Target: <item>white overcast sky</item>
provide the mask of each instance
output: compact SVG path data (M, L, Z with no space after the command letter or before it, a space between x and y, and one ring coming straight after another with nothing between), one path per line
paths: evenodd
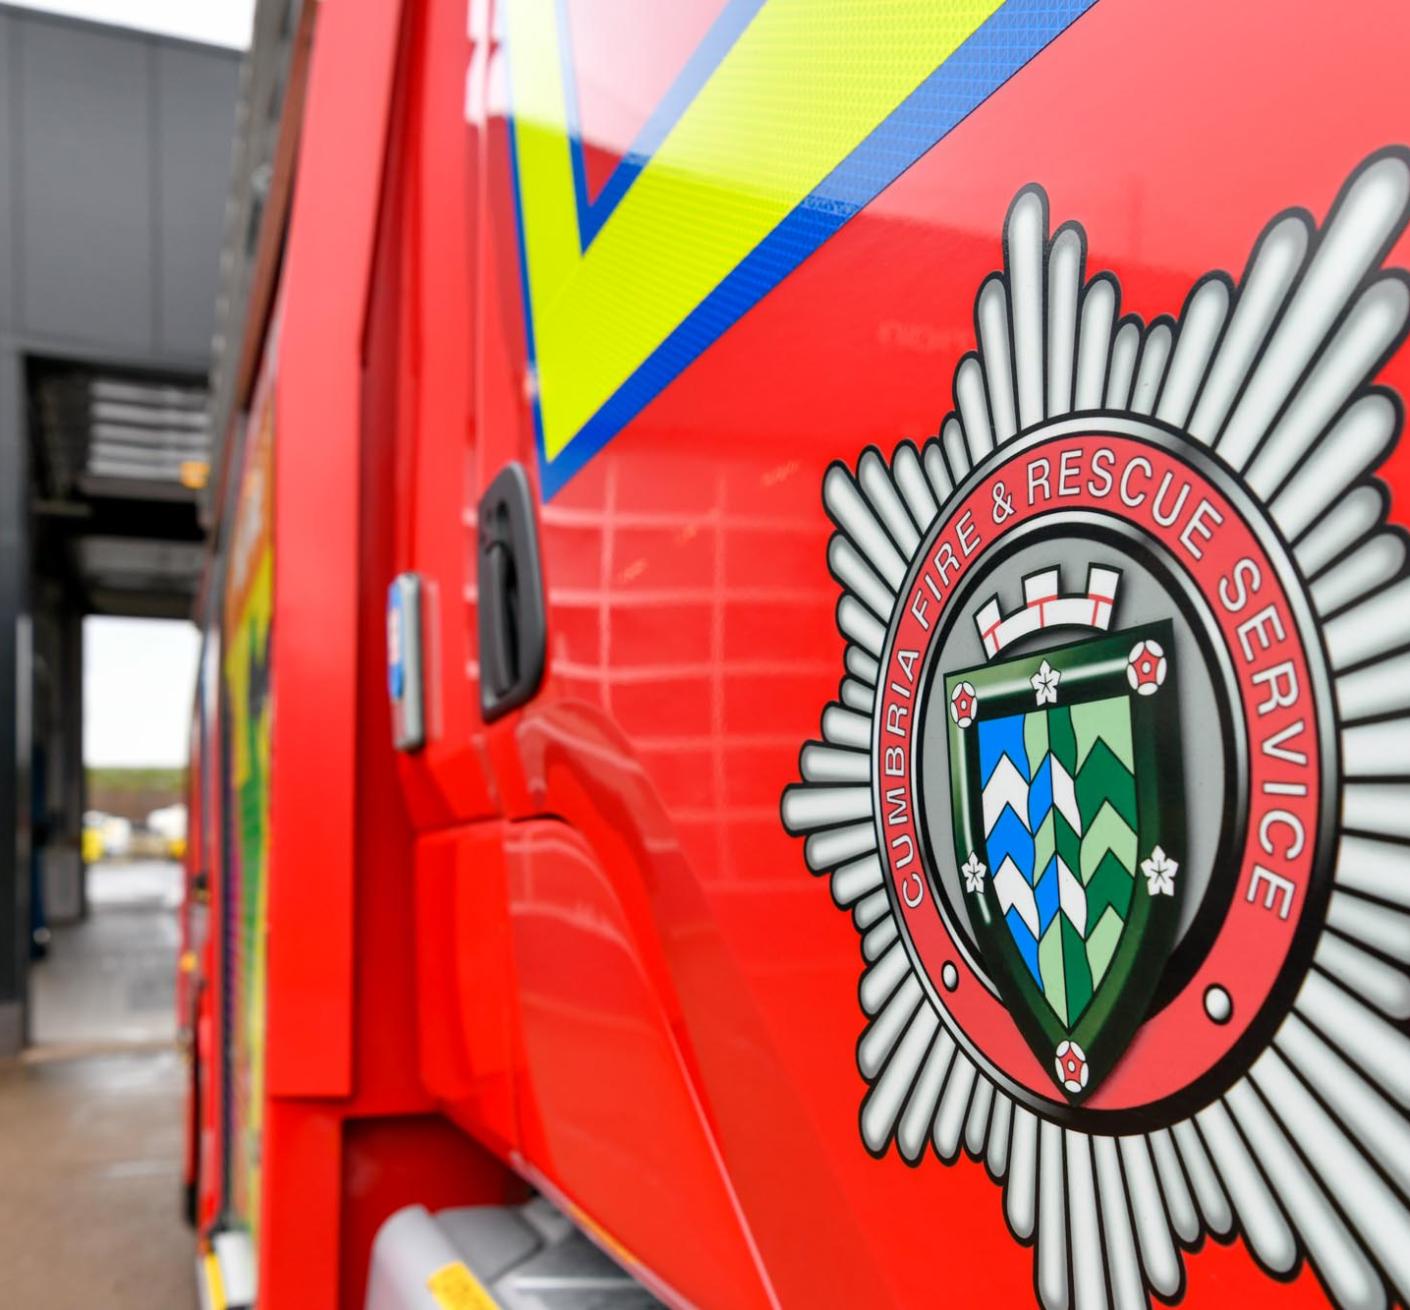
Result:
M244 49L248 46L255 0L6 0L22 7L62 14L218 45Z
M188 752L188 728L193 701L199 644L198 630L188 622L89 617L84 623L84 760L89 767L177 767L185 764Z

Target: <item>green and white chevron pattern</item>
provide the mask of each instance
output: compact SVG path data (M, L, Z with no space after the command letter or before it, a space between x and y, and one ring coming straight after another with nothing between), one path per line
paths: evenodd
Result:
M1068 723L1062 723L1063 710L1049 710L1049 736L1055 759L1062 761L1073 777L1081 826L1075 861L1081 882L1071 881L1071 895L1063 899L1063 913L1040 942L1039 952L1044 994L1059 1018L1071 1028L1082 1014L1109 966L1129 913L1137 869L1137 806L1128 697L1123 696L1067 707ZM1072 855L1071 843L1058 836L1059 850ZM1056 830L1063 817L1050 811Z
M1137 809L1129 699L1122 695L1078 705L1051 707L1022 715L1021 728L1016 716L981 726L984 822L995 887L1008 928L1035 982L1056 1017L1070 1030L1077 1024L1109 967L1130 912L1137 868Z

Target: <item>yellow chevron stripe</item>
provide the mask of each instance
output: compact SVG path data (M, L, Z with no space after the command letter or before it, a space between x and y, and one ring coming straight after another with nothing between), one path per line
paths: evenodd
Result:
M730 271L915 88L999 8L999 0L915 0L876 6L855 0L767 0L635 180L586 252L580 250L555 0L507 0L508 44L523 233L546 457L553 460L595 412Z

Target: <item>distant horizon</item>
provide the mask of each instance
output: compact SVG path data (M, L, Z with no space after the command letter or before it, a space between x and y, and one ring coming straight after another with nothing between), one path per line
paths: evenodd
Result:
M189 721L193 704L200 635L192 623L180 621L90 617L84 620L84 764L86 768L184 768L187 762Z
M247 49L250 43L255 0L201 0L200 4L188 0L0 0L5 5L88 20L125 28L237 50Z

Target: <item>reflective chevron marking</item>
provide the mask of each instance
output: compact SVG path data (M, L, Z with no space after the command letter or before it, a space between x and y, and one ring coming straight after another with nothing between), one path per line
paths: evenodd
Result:
M551 496L696 357L884 189L1091 6L1094 0L910 0L878 6L842 0L731 0L599 197L587 203L572 63L558 0L506 0L505 17L512 160L535 420L545 495Z

